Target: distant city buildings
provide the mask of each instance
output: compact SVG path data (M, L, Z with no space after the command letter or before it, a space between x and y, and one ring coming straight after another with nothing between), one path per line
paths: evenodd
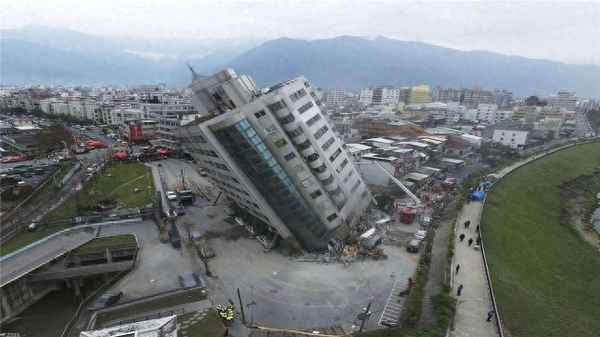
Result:
M552 96L548 98L548 104L551 106L565 109L569 111L575 111L577 106L577 98L575 93L567 91L559 91L556 96Z
M431 102L430 91L430 87L427 85L419 85L421 86L416 86L411 88L409 97L408 104L422 104Z
M338 88L328 92L326 98L326 104L329 106L340 106L345 105L347 101L350 94L350 93L343 89L339 88Z

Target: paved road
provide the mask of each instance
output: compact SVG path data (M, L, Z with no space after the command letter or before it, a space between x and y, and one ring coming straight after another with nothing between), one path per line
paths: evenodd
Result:
M41 241L25 250L19 251L4 257L0 260L0 287L9 283L36 269L54 259L87 242L95 237L95 228L82 228L74 230L64 235L57 235L44 241Z
M493 308L488 288L483 259L480 251L473 248L474 244L470 247L467 242L471 237L475 241L477 237L475 228L479 223L483 204L479 202L471 202L464 206L457 219L455 240L455 253L453 271L457 263L461 265L458 274L454 275L453 291L457 301L457 306L453 336L460 337L494 337L498 336L495 320L486 321L487 313ZM469 229L465 229L463 223L468 220L472 221ZM457 290L460 285L464 286L461 296L457 296ZM465 238L462 243L457 236L465 234Z

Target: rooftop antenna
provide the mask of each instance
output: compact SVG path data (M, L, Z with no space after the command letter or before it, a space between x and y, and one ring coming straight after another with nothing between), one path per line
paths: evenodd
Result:
M192 74L192 79L195 80L199 77L198 75L193 68L189 63L186 63L187 67L188 67Z

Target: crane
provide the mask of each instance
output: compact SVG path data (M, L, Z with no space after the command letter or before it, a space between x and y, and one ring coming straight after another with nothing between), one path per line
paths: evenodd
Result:
M413 200L415 204L414 206L421 206L421 201L415 194L411 192L409 188L405 186L405 185L386 169L377 161L374 161L376 165L390 177L394 183L398 186Z

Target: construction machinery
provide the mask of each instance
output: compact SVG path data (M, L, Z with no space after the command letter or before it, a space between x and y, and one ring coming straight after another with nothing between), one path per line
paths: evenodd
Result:
M399 212L400 221L405 224L409 224L413 223L418 216L420 216L423 211L424 206L421 200L405 185L391 173L380 164L379 162L375 161L375 164L399 187L403 190L410 199L410 202L404 202L400 200L396 200L394 206Z

